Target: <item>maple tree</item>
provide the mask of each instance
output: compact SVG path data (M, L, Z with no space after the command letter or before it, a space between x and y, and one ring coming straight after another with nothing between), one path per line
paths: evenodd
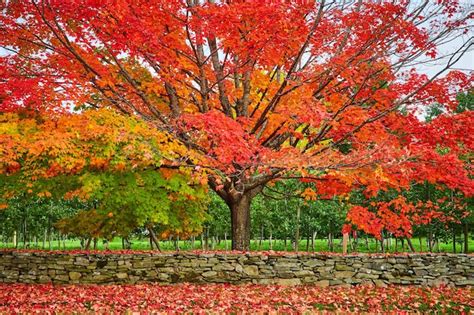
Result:
M202 223L206 218L207 195L206 178L188 168L179 168L180 159L192 159L186 148L162 132L150 128L144 123L131 117L123 116L109 109L85 110L80 114L65 114L54 117L28 112L18 113L5 113L0 115L0 176L2 192L0 203L6 207L12 198L19 197L30 207L48 197L69 199L76 198L90 201L86 209L70 217L64 218L55 225L62 232L88 238L87 249L92 238L103 237L110 239L116 236L127 237L134 229L145 226L157 245L156 229L163 234L187 235L200 232Z
M7 52L0 57L0 111L35 110L60 116L72 108L114 108L121 114L139 116L151 128L164 133L198 158L180 159L179 163L205 170L209 184L231 209L233 249L248 249L250 234L250 202L268 182L291 176L314 182L316 189L306 191L315 198L349 192L354 187L365 187L368 195L389 187L407 187L411 180L439 181L472 195L474 185L460 156L473 147L472 138L465 142L461 128L474 125L471 112L459 118L448 115L456 106L455 94L472 84L472 78L464 73L453 71L442 77L472 45L471 41L461 44L446 61L444 68L431 77L417 72L413 67L421 57L436 58L438 45L464 33L470 17L457 1L390 1L313 2L227 1L223 2L191 0L183 1L44 1L3 1L0 18L0 46ZM416 119L416 111L433 101L445 106L447 114L435 125L425 126ZM439 141L451 151L443 155L436 151ZM84 162L70 160L69 168L76 168ZM139 148L133 158L146 158ZM428 129L431 138L418 141Z

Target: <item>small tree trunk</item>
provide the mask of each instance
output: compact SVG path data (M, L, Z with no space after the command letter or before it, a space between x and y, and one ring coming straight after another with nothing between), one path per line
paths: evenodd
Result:
M205 250L204 239L204 233L201 233L201 249L204 250Z
M395 238L395 252L398 252L398 238Z
M44 229L44 235L42 245L42 249L45 249L46 247L47 235L47 231L48 230Z
M428 234L428 248L429 252L432 252L432 236L431 225L430 223Z
M209 239L211 240L210 245L210 249L213 250L214 250L215 246L215 240L216 242L215 237L216 236L213 236Z
M467 254L468 254L469 250L469 227L466 221L463 226L464 242L464 253Z
M227 238L227 232L224 232L224 239L225 251L229 250L228 249Z
M453 229L452 237L453 239L453 253L456 253L456 236L454 228Z
M49 250L52 250L52 236L51 229L49 229L48 234L48 244Z
M347 250L349 235L348 233L344 233L343 235L342 248L343 254L347 254Z
M174 238L175 249L176 251L180 251L179 242L179 236L176 236L175 240Z
M328 238L328 243L329 251L334 251L334 242L332 233L329 233Z
M415 252L415 249L412 243L410 238L405 239L407 240L407 243L409 247L412 252Z
M17 231L14 231L13 236L13 244L14 248L17 248L18 244L17 243Z
M284 240L284 251L287 251L287 238L285 235Z
M383 231L382 230L380 243L381 247L381 252L384 253L385 253L385 240Z
M419 240L420 248L420 252L423 252L423 248L422 239L420 235Z
M306 243L306 252L309 252L310 241L311 237L309 233L307 236Z
M209 250L209 227L206 227L205 240L205 250Z
M261 225L260 230L260 237L258 249L261 250L262 246L262 244L264 237L264 227L265 226Z
M273 250L273 243L272 234L272 230L270 230L269 239L269 250Z
M313 231L311 242L311 246L312 252L315 252L315 241L317 234L316 230L314 233Z
M294 244L295 250L297 253L299 250L300 230L300 224L301 208L299 205L296 210L297 210L296 215L296 225L295 236L295 240Z
M90 249L90 245L92 240L92 238L88 238L85 246L85 250L89 250Z
M155 233L152 228L149 228L149 231L153 242L159 252L161 252L161 249L158 238L157 238Z
M23 225L23 248L27 248L27 242L28 244L27 235L27 225L26 218Z

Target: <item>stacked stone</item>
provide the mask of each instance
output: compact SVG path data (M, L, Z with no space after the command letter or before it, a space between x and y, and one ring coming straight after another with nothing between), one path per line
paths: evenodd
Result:
M77 254L38 252L0 251L0 282L11 283L94 283L98 284L155 282L164 283L192 282L199 283L245 283L290 285L311 284L320 286L370 284L385 286L389 284L406 285L437 285L442 283L458 286L474 286L474 256L461 254L418 254L396 255L337 255L257 254L212 253L200 254L183 252L170 254L148 253L126 254Z

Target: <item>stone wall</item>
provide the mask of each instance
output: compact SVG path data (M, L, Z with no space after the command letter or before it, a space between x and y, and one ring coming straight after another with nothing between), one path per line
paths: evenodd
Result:
M314 284L322 286L337 285L351 285L363 283L373 283L379 287L387 284L418 285L435 285L443 283L459 286L474 285L474 256L461 254L430 254L384 255L328 255L264 254L204 253L200 254L183 252L170 254L150 253L122 254L115 253L101 254L77 254L42 252L0 251L0 282L12 283L16 282L29 283L128 283L151 282L169 283L184 282L215 283L225 282L230 283L293 284Z

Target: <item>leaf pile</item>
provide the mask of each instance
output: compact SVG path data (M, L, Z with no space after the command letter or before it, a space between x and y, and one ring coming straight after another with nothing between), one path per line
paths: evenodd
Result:
M187 284L171 285L146 284L134 285L60 285L0 284L0 313L31 313L35 312L62 313L113 313L136 312L184 313L228 313L257 312L302 313L320 311L387 313L388 312L405 312L472 313L474 309L474 290L470 288L458 288L442 286L432 288L407 286L390 286L385 288L369 286L337 287L324 288L311 286L243 285L218 284L208 285Z

